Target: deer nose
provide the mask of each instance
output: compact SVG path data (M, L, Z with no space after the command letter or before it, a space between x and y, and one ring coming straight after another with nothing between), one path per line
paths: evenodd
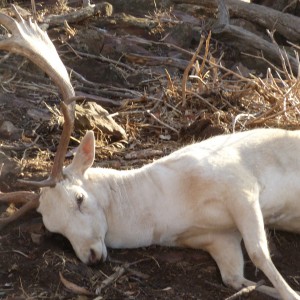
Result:
M99 262L100 262L101 259L98 257L94 249L90 249L89 262L89 264L95 264Z

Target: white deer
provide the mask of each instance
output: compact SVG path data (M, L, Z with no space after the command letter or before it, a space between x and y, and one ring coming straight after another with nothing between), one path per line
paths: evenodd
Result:
M255 284L244 277L243 270L244 262L240 243L243 238L248 253L254 264L265 273L275 288L260 285L257 290L276 298L289 299L300 299L278 272L270 257L264 225L273 228L296 232L300 232L300 186L298 182L300 177L300 132L275 129L259 129L246 132L220 136L183 148L168 156L136 170L121 171L91 167L94 161L94 137L92 132L88 132L83 139L71 164L63 170L62 166L74 120L74 109L72 102L75 94L66 72L47 35L39 30L36 24L26 22L18 15L19 23L6 15L0 15L0 22L12 32L13 36L7 41L0 41L0 49L11 50L26 56L39 64L49 75L59 87L65 104L62 108L65 118L65 124L52 171L48 180L34 184L42 187L40 195L24 192L0 194L0 202L27 202L15 215L0 221L3 226L22 215L28 209L36 208L42 215L45 226L51 231L60 233L69 239L78 257L85 263L96 263L107 256L107 247L128 248L147 246L153 244L204 249L210 253L218 265L224 283L236 289ZM52 50L44 52L39 49L47 50L48 45Z
M237 289L255 284L244 278L243 271L244 262L241 247L241 240L243 239L248 253L254 264L266 274L283 299L300 299L300 298L287 284L276 269L271 260L264 228L264 223L268 226L289 231L300 232L300 186L298 180L300 176L300 132L294 132L277 129L259 129L246 132L220 136L186 147L139 169L126 171L98 168L90 168L94 160L94 136L91 131L85 135L71 164L63 170L64 179L56 184L55 188L42 188L38 211L42 214L44 224L50 231L60 233L69 239L78 257L85 263L95 263L107 257L107 247L118 248L131 248L148 246L153 244L203 249L209 252L218 264L224 283ZM259 290L275 297L279 295L271 288L261 286Z

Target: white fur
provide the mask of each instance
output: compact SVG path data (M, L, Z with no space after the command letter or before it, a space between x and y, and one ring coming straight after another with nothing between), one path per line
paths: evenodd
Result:
M300 131L288 131L277 129L259 129L246 132L215 137L183 148L140 169L125 171L97 168L90 168L94 160L94 137L92 132L88 132L84 138L72 163L64 169L65 179L53 188L43 188L38 211L42 214L45 226L51 231L61 233L69 239L78 257L85 263L94 262L106 258L107 252L106 247L121 248L132 248L155 244L162 245L198 248L208 251L218 264L224 283L238 289L255 283L244 278L243 271L244 263L240 243L243 238L248 253L254 264L265 273L275 288L263 286L257 289L274 297L286 299L300 299L299 295L291 289L276 269L270 258L264 226L296 232L300 232ZM78 203L80 195L83 200L80 206Z

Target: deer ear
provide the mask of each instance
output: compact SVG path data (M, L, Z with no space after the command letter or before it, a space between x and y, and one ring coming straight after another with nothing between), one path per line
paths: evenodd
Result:
M74 158L72 162L69 167L71 168L73 172L83 175L86 170L91 167L94 161L95 153L95 140L93 131L88 131L85 135L80 144L77 150Z

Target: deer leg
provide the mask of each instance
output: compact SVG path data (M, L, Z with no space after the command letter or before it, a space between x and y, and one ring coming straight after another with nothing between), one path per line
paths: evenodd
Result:
M230 211L241 234L245 244L246 249L253 263L260 269L261 269L271 282L278 292L282 299L300 299L300 297L287 283L280 274L274 265L271 259L268 247L266 233L264 227L263 217L259 202L259 198L258 187L250 191L243 188L243 192L238 195L239 197L234 199L234 204L233 202L228 205Z
M246 279L244 276L244 260L242 251L241 246L241 236L238 231L225 233L223 232L214 234L213 241L206 249L214 259L216 262L220 271L222 279L225 285L232 287L237 290L242 289L243 287L256 285L256 283ZM262 285L257 288L257 292L258 291L274 298L280 299L279 293L274 288Z

